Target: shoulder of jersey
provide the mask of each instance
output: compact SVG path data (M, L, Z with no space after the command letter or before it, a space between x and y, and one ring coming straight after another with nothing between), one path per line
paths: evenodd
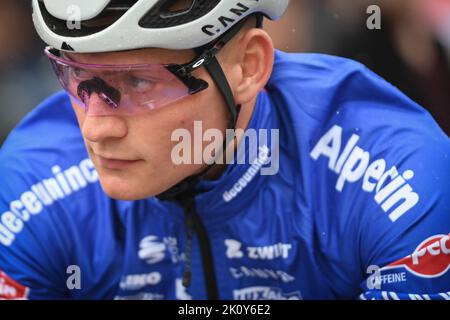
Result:
M409 98L395 87L360 63L349 59L321 54L289 54L277 50L275 57L274 70L267 87L275 98L282 98L283 103L278 103L277 107L282 108L302 118L307 127L314 128L318 131L336 124L353 129L379 130L386 129L390 130L421 133L427 136L442 136L442 131L427 111Z
M4 159L10 159L18 157L31 157L37 160L37 155L45 157L44 153L50 156L55 154L66 155L71 152L79 152L83 146L83 142L76 118L68 97L64 92L58 92L48 98L36 107L13 129L0 150L0 157Z

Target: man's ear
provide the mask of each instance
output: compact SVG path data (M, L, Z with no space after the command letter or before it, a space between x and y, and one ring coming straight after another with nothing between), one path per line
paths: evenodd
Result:
M263 29L252 28L245 32L241 38L235 44L235 49L237 52L237 63L233 69L234 76L233 91L236 104L241 105L252 101L264 87L268 81L273 70L274 56L274 48L272 40L268 34Z

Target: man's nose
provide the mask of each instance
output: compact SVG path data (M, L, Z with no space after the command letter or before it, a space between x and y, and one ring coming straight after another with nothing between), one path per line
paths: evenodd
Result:
M122 138L126 136L128 132L128 128L125 119L117 115L117 110L115 110L99 97L97 93L93 93L90 98L86 107L86 112L84 121L82 127L83 136L91 142L98 142L110 138Z

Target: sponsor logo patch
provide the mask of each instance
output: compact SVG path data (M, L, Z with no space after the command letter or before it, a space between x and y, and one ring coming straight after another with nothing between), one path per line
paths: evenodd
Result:
M414 251L412 254L393 263L392 263L381 269L384 270L394 268L403 267L415 275L420 277L431 278L442 276L444 274L450 269L450 234L445 235L441 234L432 236L423 241Z
M18 300L27 299L29 291L29 288L22 285L15 281L11 278L4 272L0 271L0 300Z

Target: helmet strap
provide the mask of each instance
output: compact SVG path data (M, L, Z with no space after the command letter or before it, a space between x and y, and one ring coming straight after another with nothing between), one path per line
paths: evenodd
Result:
M225 101L230 116L228 122L227 129L236 129L237 122L241 109L241 105L236 105L234 98L233 93L225 74L219 62L216 57L216 53L228 43L241 29L248 19L244 19L219 38L208 45L194 49L198 56L208 57L204 65L220 92ZM206 177L215 164L211 164L200 173L189 177L179 183L170 189L156 196L159 200L168 200L180 203L180 200L185 198L185 193L195 197L195 188L198 182ZM230 142L234 141L234 134L231 136L226 136L223 143L223 147L220 153L216 155L216 159L223 157L223 153L227 148ZM263 15L256 14L258 28L262 27ZM228 130L226 132L232 132Z

